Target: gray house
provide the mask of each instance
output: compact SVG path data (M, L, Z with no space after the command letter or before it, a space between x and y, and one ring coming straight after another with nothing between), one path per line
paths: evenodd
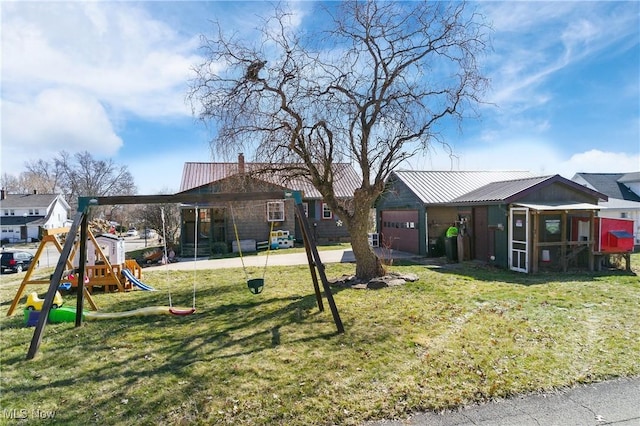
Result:
M444 233L453 224L459 225L462 217L468 213L468 209L451 204L454 199L492 182L533 176L530 172L522 171L393 171L387 180L385 191L376 202L376 221L380 236L380 246L422 255L439 256L444 255Z
M319 192L304 175L293 175L278 171L278 166L264 163L244 162L244 156L240 153L237 163L219 162L189 162L184 165L180 193L257 192L285 191L290 190L301 191L303 198L303 205L317 242L322 243L348 241L348 228L323 200ZM196 240L196 222L198 231L198 255L207 255L216 251L221 244L231 249L235 240L252 240L258 242L270 241L272 231L288 236L293 240L301 240L301 233L295 218L293 200L278 199L266 201L227 203L223 205L198 206L198 218L195 214L195 206L181 205L181 244L183 256L192 256ZM353 199L354 190L360 186L360 178L350 164L340 163L334 165L334 188L338 198L346 202Z

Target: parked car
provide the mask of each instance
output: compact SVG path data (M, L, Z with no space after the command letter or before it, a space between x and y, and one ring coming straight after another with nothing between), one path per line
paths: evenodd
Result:
M24 270L28 269L31 264L33 259L33 255L31 253L22 251L3 251L1 254L1 258L0 263L2 272L8 271L12 271L16 273L22 272Z
M154 238L157 236L157 232L155 230L151 229L146 229L143 233L143 237L146 238Z
M137 237L139 235L137 230L135 229L129 229L126 234L126 236L133 237Z

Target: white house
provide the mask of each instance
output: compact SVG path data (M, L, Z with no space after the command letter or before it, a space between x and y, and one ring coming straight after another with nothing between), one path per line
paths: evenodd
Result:
M35 191L30 194L7 194L4 190L0 190L0 238L3 243L27 242L40 239L42 229L51 229L69 226L69 213L70 207L61 194L39 194Z
M633 172L629 173L576 173L572 180L589 188L605 194L609 197L609 201L598 203L601 209L599 213L600 217L629 219L634 221L634 246L640 246L640 172Z

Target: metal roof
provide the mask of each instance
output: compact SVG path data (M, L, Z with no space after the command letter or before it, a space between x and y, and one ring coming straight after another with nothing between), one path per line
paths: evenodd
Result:
M425 204L437 204L448 203L463 195L493 182L534 176L529 171L394 171L391 176L394 176L401 181Z
M557 183L563 184L581 192L587 193L592 197L607 201L607 196L563 177L559 175L541 176L518 179L505 181L493 182L461 196L452 201L454 203L482 203L513 202L525 195L525 193L540 187L546 186Z
M580 181L580 179L586 182L588 187L604 194L611 198L615 198L630 201L640 201L640 195L635 193L626 185L622 182L634 182L639 180L640 171L637 173L576 173L573 178L574 181Z
M478 188L455 199L453 202L493 202L504 201L517 194L543 182L551 178L551 176L540 176L506 181L493 182Z
M0 200L0 209L14 209L37 208L47 209L59 196L64 201L59 194L6 194L4 199ZM69 208L67 203L66 209Z
M184 164L180 192L184 192L237 175L239 171L238 163L188 162ZM245 172L260 180L287 188L292 190L301 191L306 199L321 199L322 195L313 185L308 177L300 175L292 176L283 171L274 170L278 166L265 163L244 163ZM334 165L334 188L337 198L346 198L353 197L354 191L361 186L361 179L351 164L345 163L338 163Z

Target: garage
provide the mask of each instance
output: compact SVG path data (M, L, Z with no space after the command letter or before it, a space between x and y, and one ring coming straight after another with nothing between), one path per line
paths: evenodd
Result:
M419 223L417 210L385 210L381 212L381 246L390 248L401 251L419 254Z

